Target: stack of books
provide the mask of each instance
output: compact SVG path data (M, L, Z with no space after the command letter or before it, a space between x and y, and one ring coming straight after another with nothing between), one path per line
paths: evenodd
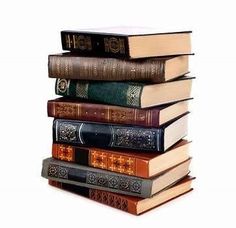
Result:
M48 56L49 77L56 78L55 92L63 97L48 101L48 116L55 118L53 124L53 134L52 157L43 160L42 176L48 179L50 185L73 192L99 202L136 215L140 214L192 190L191 183L194 178L189 175L189 167L191 160L189 153L190 142L184 139L187 134L188 104L191 97L191 86L193 77L188 76L188 60L191 53L190 31L166 33L155 33L146 29L124 28L111 28L102 30L61 31L62 48L70 52Z

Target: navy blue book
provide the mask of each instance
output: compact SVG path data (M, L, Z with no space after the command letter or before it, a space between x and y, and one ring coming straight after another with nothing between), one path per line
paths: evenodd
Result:
M181 139L187 135L187 119L188 115L186 114L173 120L162 126L158 128L150 128L137 126L127 125L117 125L113 124L89 122L83 121L59 119L55 119L53 125L53 143L63 143L78 146L94 147L103 148L126 149L146 151L150 151L163 152L165 151Z

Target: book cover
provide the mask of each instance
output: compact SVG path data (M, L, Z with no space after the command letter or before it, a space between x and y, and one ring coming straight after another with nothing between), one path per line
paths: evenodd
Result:
M157 84L151 84L139 82L111 82L85 81L66 79L57 79L55 85L55 93L62 96L67 97L76 98L103 103L127 107L138 108L146 108L166 104L188 99L190 98L191 88L192 81L193 77L185 77L178 78L178 80L169 82Z
M99 190L78 186L64 183L56 181L49 180L49 185L71 192L90 199L108 206L130 213L134 215L139 215L148 211L167 202L188 192L192 191L191 183L194 178L188 176L174 185L151 197L147 199L143 199L139 197L130 196Z
M163 152L182 138L187 134L187 115L186 115L174 120L163 126L159 128L148 128L136 126L124 125L119 125L100 123L72 120L59 119L55 119L53 123L53 143L69 144L77 146L95 147L102 148L109 148L124 149L137 150L150 151Z
M46 179L59 181L65 183L81 186L100 190L104 190L123 194L128 195L137 196L143 198L148 198L167 187L173 184L188 175L189 171L190 159L170 169L159 176L148 179L136 177L131 176L89 167L79 165L67 162L61 161L52 158L48 158L43 160L42 172L42 177L46 178Z
M159 56L166 56L182 54L191 54L190 31L166 32L158 32L154 29L127 27L116 27L112 28L81 30L76 31L70 30L61 31L62 50L67 50L78 53L79 55L92 56L99 56L121 58L141 58Z
M78 100L62 98L51 100L48 101L47 106L48 116L56 118L77 120L84 121L89 121L98 122L119 124L128 125L134 125L148 127L158 127L175 118L184 114L188 112L188 100L173 103L145 109L124 107L104 104L86 101L79 99Z
M99 148L92 148L80 147L64 144L53 144L52 149L52 157L59 160L76 163L77 164L106 170L118 173L140 177L145 178L149 178L158 174L188 159L189 157L188 151L189 149L189 142L185 140L182 140L174 146L168 150L163 154L158 154L154 152L146 153L139 151L132 151L110 150L106 150Z
M49 55L48 60L48 65L49 77L54 78L61 78L72 79L85 80L108 81L148 81L156 83L164 82L178 77L188 73L188 55L180 56L157 58L153 58L134 60L125 60L113 58L106 58L84 57L68 53Z

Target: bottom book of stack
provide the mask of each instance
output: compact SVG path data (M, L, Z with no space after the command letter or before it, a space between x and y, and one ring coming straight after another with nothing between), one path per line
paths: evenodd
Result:
M139 215L148 211L165 203L182 195L191 191L192 189L191 184L194 177L187 176L175 184L165 189L154 195L150 198L143 198L131 196L100 190L69 184L51 180L49 180L49 184L53 186L67 191L72 192L85 197L106 205L116 208L121 210L135 215Z

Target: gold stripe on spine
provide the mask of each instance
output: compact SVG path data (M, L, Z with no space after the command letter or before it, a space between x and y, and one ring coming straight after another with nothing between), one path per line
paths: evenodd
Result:
M72 35L73 41L73 48L76 48L76 40L75 42L76 35Z
M76 107L77 107L77 111L76 114L77 114L76 118L79 118L82 112L81 113L82 106L81 108L81 104L77 104Z
M151 113L152 112L148 111L148 125L150 125L151 121Z
M137 119L137 109L134 109L134 120L136 123Z
M53 117L56 116L56 103L54 102L52 102L52 113Z
M83 98L87 99L88 97L88 83L82 82L78 82L76 85L76 97Z
M108 114L107 118L108 122L110 119L110 111L111 111L108 105L107 107L107 116Z
M66 34L65 36L66 44L66 48L71 48L71 43L70 34Z

